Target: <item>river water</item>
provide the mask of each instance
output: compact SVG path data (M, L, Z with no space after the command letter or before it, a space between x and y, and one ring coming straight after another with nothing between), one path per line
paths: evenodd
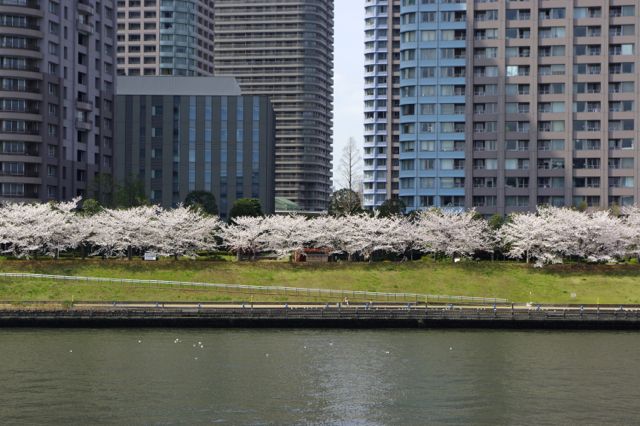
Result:
M560 332L452 330L234 330L200 329L0 329L0 423L5 424L338 424L420 425L433 424L640 424L640 335L632 332Z

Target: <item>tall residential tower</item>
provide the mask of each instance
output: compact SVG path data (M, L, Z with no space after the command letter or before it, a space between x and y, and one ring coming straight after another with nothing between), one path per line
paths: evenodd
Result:
M112 0L43 1L25 0L0 1L0 200L45 201L51 199L67 199L92 193L89 185L101 174L110 175L112 164L114 80L115 67L114 50L115 6Z
M467 118L466 207L475 207L484 214L531 210L540 204L602 208L615 204L622 205L633 204L639 200L638 161L638 88L637 68L640 31L638 17L640 2L636 0L575 0L570 2L534 1L484 3L468 2Z
M398 197L399 187L399 163L400 75L400 8L401 0L367 0L365 8L365 101L364 106L365 116L363 185L364 207L370 209L380 205L387 199Z
M400 171L397 179L387 177L387 185L399 184L399 196L411 210L433 206L475 208L484 215L534 210L538 205L575 206L599 208L636 203L640 197L639 185L638 110L637 51L640 41L639 0L575 0L571 2L548 0L494 1L448 0L402 0L400 7L400 46L391 53L400 55ZM391 2L368 0L367 7L382 7ZM377 19L372 25L386 25L386 19Z
M131 76L151 75L196 76L213 74L213 0L117 0L118 46L117 50L118 74Z
M276 113L276 195L296 202L303 211L316 212L326 210L331 189L333 76L333 0L215 0L215 47L214 52L215 74L233 76L239 81L243 95L269 95Z

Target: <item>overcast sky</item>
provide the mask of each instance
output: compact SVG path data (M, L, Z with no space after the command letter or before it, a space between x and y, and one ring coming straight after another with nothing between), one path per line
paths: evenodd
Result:
M349 137L354 137L360 147L362 146L363 120L364 112L363 97L364 83L363 79L364 59L364 0L335 0L335 32L334 36L335 50L334 105L334 137L333 141L334 161L334 173L343 149ZM334 186L338 183L334 182Z

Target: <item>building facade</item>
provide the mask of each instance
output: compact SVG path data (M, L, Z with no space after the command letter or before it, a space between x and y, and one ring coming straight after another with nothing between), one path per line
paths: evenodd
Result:
M485 215L534 210L539 204L600 208L637 203L640 194L638 187L638 87L636 67L639 38L639 0L576 0L570 3L547 0L507 2L496 1L402 0L400 7L400 149L399 196L411 210L433 206L475 208ZM388 2L370 0L366 7L375 7ZM386 185L394 184L393 175Z
M270 95L276 114L276 195L297 203L304 211L317 212L326 210L331 190L332 148L333 38L333 0L214 0L215 29L214 52L215 76L227 75L236 77L245 95Z
M185 76L213 75L213 0L117 0L117 11L118 45L117 50L118 74L134 76L143 75L162 75Z
M400 103L400 10L401 0L368 0L365 4L365 93L364 110L365 114L363 184L363 206L367 209L372 209L382 204L385 200L399 197Z
M226 218L235 200L242 198L259 198L265 213L274 212L275 194L274 184L275 140L275 118L269 97L255 95L241 95L240 89L233 78L211 77L118 77L116 126L117 132L115 178L120 183L133 179L141 181L150 200L167 207L183 202L190 191L203 190L214 194L222 217Z
M100 174L110 175L112 164L114 85L115 63L114 53L115 3L109 0L98 2L91 0L41 2L29 0L0 1L0 200L40 201L66 199L78 196L94 195L91 186Z
M577 0L570 2L541 1L482 3L468 4L468 63L467 122L466 205L486 214L531 210L540 204L605 208L614 204L626 205L638 202L638 93L637 68L640 30L638 20L640 3L636 0Z
M465 100L466 78L466 4L457 2L441 1L426 2L405 0L401 12L400 73L400 155L399 196L408 209L436 207L464 207L465 159Z

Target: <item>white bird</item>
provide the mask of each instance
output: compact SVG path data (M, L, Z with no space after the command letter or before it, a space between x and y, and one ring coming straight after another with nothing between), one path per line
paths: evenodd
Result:
M266 352L265 357L269 357L269 354L267 353Z
M454 349L452 348L451 346L449 349L450 351Z
M333 346L333 342L330 342L329 345L332 346Z
M390 351L385 351L386 354L390 354Z
M138 340L139 345L142 341L140 340Z
M72 353L74 351L70 350L69 352Z

